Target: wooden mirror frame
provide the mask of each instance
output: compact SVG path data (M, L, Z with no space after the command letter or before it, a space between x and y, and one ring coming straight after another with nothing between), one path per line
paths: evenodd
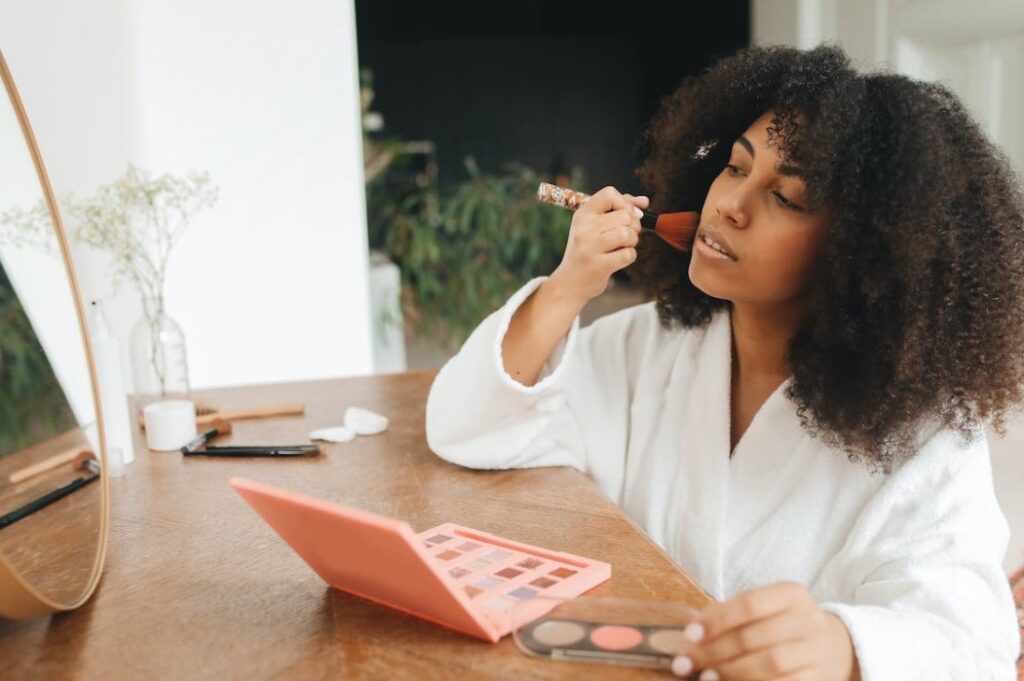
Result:
M15 619L24 619L77 608L91 596L99 583L105 558L109 531L109 486L104 425L96 372L81 294L76 276L66 233L55 197L36 141L21 99L3 55L0 50L0 78L19 124L37 174L38 179L56 234L73 297L90 376L100 450L101 486L100 530L98 536L99 545L88 583L77 599L68 603L60 603L47 598L24 579L0 553L0 616Z

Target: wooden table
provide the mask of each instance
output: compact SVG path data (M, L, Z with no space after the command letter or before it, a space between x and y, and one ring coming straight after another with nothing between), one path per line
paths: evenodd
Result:
M0 621L0 679L109 679L564 678L584 674L589 678L634 678L642 672L595 665L532 660L519 652L510 637L491 645L327 587L228 486L228 478L239 475L406 520L418 531L449 520L515 539L608 561L613 565L613 578L591 593L701 605L709 598L586 477L567 467L494 472L468 470L444 462L429 451L424 436L424 407L433 372L206 391L196 396L226 409L292 402L306 403L306 416L235 422L234 434L222 444L290 444L307 442L309 430L339 424L347 406L359 405L390 416L392 425L386 433L330 446L325 456L308 459L214 459L145 451L142 432L137 433L137 455L126 476L111 480L111 533L105 573L95 596L78 611L27 622ZM664 672L646 672L654 677L671 678Z

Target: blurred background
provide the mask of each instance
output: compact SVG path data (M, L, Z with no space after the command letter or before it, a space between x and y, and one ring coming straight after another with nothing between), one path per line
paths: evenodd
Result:
M528 278L550 272L560 259L571 216L533 201L537 182L550 181L591 192L607 184L634 192L637 141L661 98L717 58L751 43L811 47L825 40L841 44L858 64L944 82L959 94L1020 173L1024 165L1024 92L1017 80L1024 67L1024 3L1010 0L741 0L706 3L635 1L610 13L585 2L472 4L462 0L431 4L388 0L177 0L174 4L152 0L0 0L0 43L21 92L71 231L83 296L103 303L112 332L121 341L126 389L133 388L132 337L153 326L154 304L181 347L188 388L202 388L436 368L455 352L470 330ZM157 226L170 215L186 218L159 257L165 268L145 286L124 276L124 248L96 225L128 204ZM1003 453L1020 447L1012 437L994 446L1000 494L1018 540L1007 564L1024 562L1024 471ZM625 278L620 278L584 311L584 322L642 300Z

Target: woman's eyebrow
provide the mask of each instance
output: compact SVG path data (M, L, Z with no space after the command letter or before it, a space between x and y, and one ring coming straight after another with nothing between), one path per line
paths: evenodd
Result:
M735 142L739 144L745 148L752 158L755 156L755 151L750 141L742 134Z
M782 175L790 176L803 177L803 171L800 167L785 164L781 164L776 167L777 172ZM743 134L737 138L736 143L745 148L752 158L755 157L755 151L751 142Z

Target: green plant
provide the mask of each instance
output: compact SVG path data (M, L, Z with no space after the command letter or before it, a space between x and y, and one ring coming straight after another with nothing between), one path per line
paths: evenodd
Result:
M4 270L0 265L0 381L0 457L11 453L39 440L76 427L77 423L48 359L22 306Z
M360 70L364 165L369 247L387 254L401 269L403 314L407 329L439 340L450 349L461 343L472 329L530 277L550 273L559 262L567 239L572 217L562 209L537 202L536 193L541 175L517 164L501 175L483 175L472 158L465 160L470 179L450 188L441 189L432 171L415 173L410 167L412 157L434 147L430 142L410 143L400 139L371 136L383 128L383 116L369 109L375 97L372 72L366 68ZM575 188L583 185L581 173L576 169L568 180Z
M368 185L369 242L385 251L401 267L403 286L403 306L407 323L419 332L433 336L450 347L458 345L481 320L500 305L528 278L550 273L561 259L572 217L562 209L539 203L536 199L537 186L543 178L530 169L518 165L505 174L493 176L481 173L472 158L466 161L469 179L444 192L435 182L409 190L407 194L389 202L385 183ZM571 182L575 187L583 184L579 171L574 172Z

